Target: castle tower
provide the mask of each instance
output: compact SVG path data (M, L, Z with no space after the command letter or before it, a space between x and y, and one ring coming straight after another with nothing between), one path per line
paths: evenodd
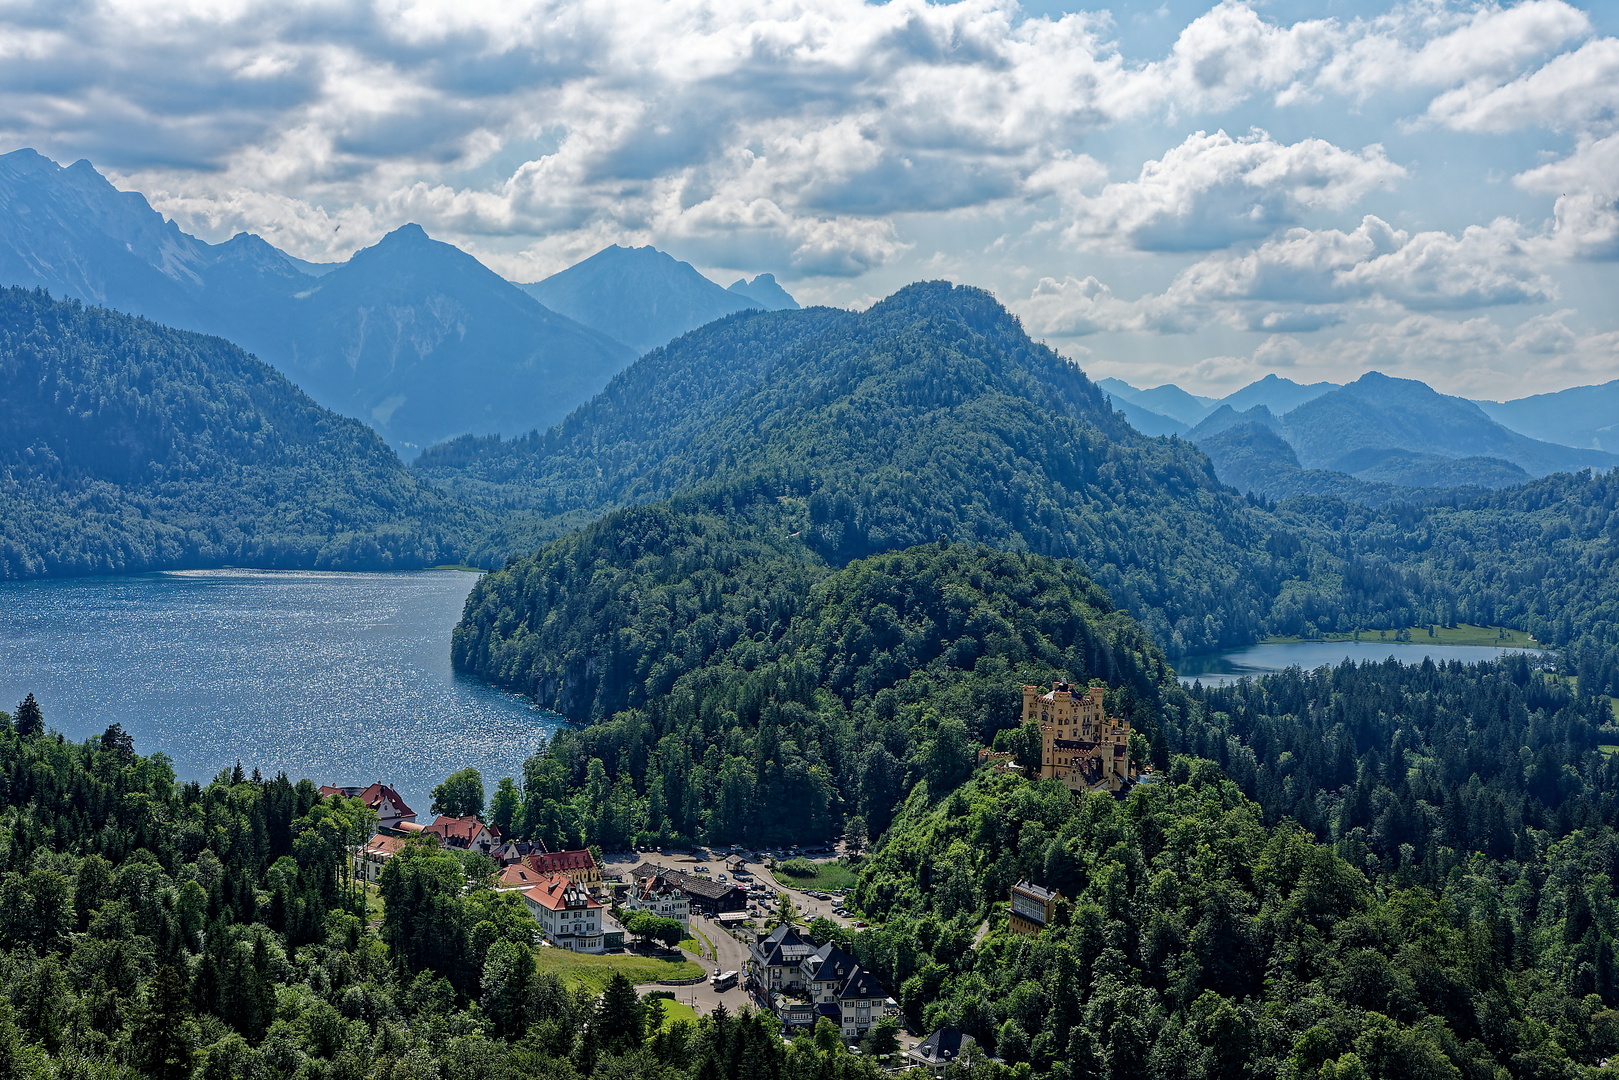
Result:
M1024 685L1023 720L1039 723L1042 734L1042 751L1039 776L1061 780L1071 791L1119 790L1132 780L1128 755L1130 727L1129 719L1105 716L1103 687L1075 688L1066 683L1057 683L1043 694L1038 686Z

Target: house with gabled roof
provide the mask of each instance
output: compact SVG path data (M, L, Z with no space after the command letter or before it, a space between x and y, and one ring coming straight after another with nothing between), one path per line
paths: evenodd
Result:
M885 1017L898 1015L898 1003L889 996L875 975L857 967L842 985L837 994L842 1033L846 1039L857 1038L866 1034L874 1024Z
M341 796L361 799L377 816L377 825L380 830L395 830L402 822L416 822L416 812L409 807L392 786L378 781L368 786L342 786L328 785L318 788L322 797Z
M972 1036L963 1032L959 1028L946 1026L938 1029L908 1051L906 1057L912 1066L927 1069L936 1078L942 1080L948 1067L958 1061L962 1053L977 1042Z
M541 851L530 853L526 861L539 873L561 873L577 884L586 885L598 884L602 879L601 871L589 849L581 849L549 852L542 849Z
M423 831L439 837L443 845L460 849L478 851L486 855L492 855L500 845L500 832L475 817L452 817L440 815Z
M604 948L603 908L584 887L573 883L565 875L553 874L541 883L522 892L524 901L546 938L553 946L577 952L600 953Z
M526 890L549 880L552 875L541 874L525 863L515 863L503 867L494 878L494 888L498 891Z
M402 850L408 841L408 837L378 833L371 837L355 857L355 876L361 880L374 883L378 880L382 869L388 859Z
M800 989L800 970L804 959L817 950L816 946L793 925L782 923L750 945L750 955L747 965L748 983L765 992L786 989Z

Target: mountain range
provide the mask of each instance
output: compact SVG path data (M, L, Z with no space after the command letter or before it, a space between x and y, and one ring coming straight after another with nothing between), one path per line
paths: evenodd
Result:
M30 149L0 156L0 284L35 287L150 318L169 326L218 334L244 347L286 374L323 406L367 422L406 457L435 442L468 433L519 433L556 424L644 350L703 323L738 310L797 306L768 273L726 289L660 251L611 248L568 272L531 287L590 321L550 308L458 248L432 240L416 225L403 226L341 264L313 264L292 256L247 233L210 245L163 219L139 193L118 191L85 160L64 168Z
M1222 481L1277 499L1302 494L1331 494L1360 501L1386 502L1416 497L1409 489L1502 488L1555 472L1613 468L1619 457L1599 449L1579 448L1525 436L1493 418L1485 405L1439 393L1420 381L1394 378L1373 371L1346 386L1322 383L1305 386L1271 375L1219 400L1198 399L1171 385L1140 392L1116 379L1099 382L1137 429L1184 436L1208 452ZM1150 410L1143 402L1176 411L1177 417ZM1547 404L1540 411L1548 414L1558 406ZM1197 421L1183 427L1181 417Z

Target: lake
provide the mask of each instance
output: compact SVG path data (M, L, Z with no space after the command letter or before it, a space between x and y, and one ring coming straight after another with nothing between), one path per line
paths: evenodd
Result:
M1308 671L1324 665L1337 665L1347 658L1357 663L1394 659L1404 664L1420 665L1425 657L1432 657L1436 664L1456 660L1466 664L1495 660L1506 654L1524 652L1541 655L1539 650L1514 647L1443 645L1412 643L1338 641L1255 645L1213 654L1184 658L1174 666L1181 682L1190 685L1195 679L1207 686L1229 685L1241 678L1269 674L1296 665Z
M138 751L169 754L181 779L207 780L239 759L245 767L328 783L392 782L423 821L428 821L429 792L447 773L471 764L482 772L489 795L501 776L521 777L521 763L562 719L519 698L451 672L449 638L478 575L459 571L370 574L231 570L0 584L0 707L10 711L29 691L37 695L48 725L79 741L117 722L134 735Z

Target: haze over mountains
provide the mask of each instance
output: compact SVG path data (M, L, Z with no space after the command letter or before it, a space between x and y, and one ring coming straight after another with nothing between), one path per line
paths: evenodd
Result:
M1612 468L1619 458L1604 451L1530 438L1494 419L1486 405L1439 393L1423 383L1371 372L1345 387L1323 382L1304 386L1272 374L1220 400L1196 398L1172 384L1142 391L1114 379L1100 382L1136 428L1184 436L1209 453L1223 482L1276 499L1303 494L1331 494L1360 501L1384 502L1412 497L1403 489L1502 488L1554 472ZM1538 415L1550 415L1584 397L1570 390L1558 403L1540 403ZM1505 414L1530 415L1517 402L1493 407ZM1590 410L1590 422L1601 420L1597 410Z
M189 235L154 211L139 193L118 191L85 160L64 168L28 149L0 156L0 284L30 286L147 317L169 326L220 334L281 370L322 405L370 424L408 458L425 446L466 433L519 433L556 424L644 350L721 315L750 308L797 306L768 274L726 289L660 251L614 248L536 287L588 321L554 310L451 245L433 241L416 225L403 226L342 264L316 265L295 258L248 233L214 246Z
M719 286L691 266L649 246L632 249L614 245L542 281L520 287L545 305L642 353L714 320L742 310L798 308L797 304L768 274L734 283L729 289Z

